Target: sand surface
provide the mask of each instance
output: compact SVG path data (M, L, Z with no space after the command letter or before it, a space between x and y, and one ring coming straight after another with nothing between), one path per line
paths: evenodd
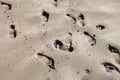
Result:
M120 0L0 0L0 58L0 80L120 80Z

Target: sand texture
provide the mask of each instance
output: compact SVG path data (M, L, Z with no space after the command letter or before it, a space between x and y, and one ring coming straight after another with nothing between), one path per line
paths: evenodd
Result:
M0 80L120 80L120 0L0 0Z

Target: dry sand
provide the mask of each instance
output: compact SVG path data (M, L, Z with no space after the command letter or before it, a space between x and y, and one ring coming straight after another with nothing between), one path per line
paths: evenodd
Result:
M120 80L120 0L0 0L0 58L0 80Z

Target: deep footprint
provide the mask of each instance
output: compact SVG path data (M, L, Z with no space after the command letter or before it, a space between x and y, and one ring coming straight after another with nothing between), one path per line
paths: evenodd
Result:
M46 65L51 69L55 70L54 59L42 53L37 53L36 55L35 53L35 58L36 58L40 61Z
M102 65L106 68L107 72L109 72L113 70L116 70L119 74L120 72L120 71L116 66L111 63L107 62L103 62Z
M12 38L16 38L17 34L17 32L15 28L15 25L11 24L13 25L10 25L9 36Z
M4 2L1 2L1 5L7 5L8 6L8 10L11 10L12 9L12 5L8 3Z
M86 35L88 39L88 41L92 47L93 46L96 44L96 39L93 37L96 35L93 36L88 33L89 32L84 31L84 35Z

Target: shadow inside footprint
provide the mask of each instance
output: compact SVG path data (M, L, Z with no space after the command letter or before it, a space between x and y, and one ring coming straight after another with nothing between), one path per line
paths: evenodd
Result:
M107 62L103 62L102 65L106 68L107 72L114 70L115 70L120 73L120 71L116 66L111 63Z
M17 35L17 31L15 29L13 33L15 39Z
M8 10L11 10L12 9L12 5L8 3L4 2L1 2L1 5L7 5L8 6Z
M96 39L94 38L95 36L94 34L93 36L88 33L89 32L84 31L83 34L84 32L84 36L85 34L88 38L88 42L92 45L90 46L94 46L96 43Z
M49 62L47 64L49 67L50 68L55 70L54 61L54 59L46 55L41 53L37 53L38 56L46 57L47 58Z
M45 21L48 22L49 17L49 13L44 10L43 10L42 14L45 18L46 17L47 20Z
M88 36L90 36L90 34L88 32L84 31L84 34Z

